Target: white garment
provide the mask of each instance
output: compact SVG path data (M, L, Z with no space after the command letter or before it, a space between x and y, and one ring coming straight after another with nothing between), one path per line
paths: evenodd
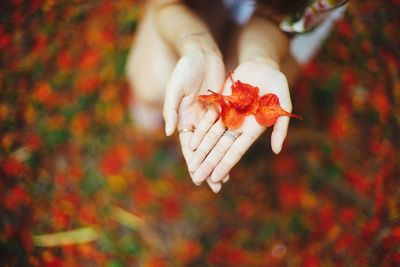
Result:
M305 64L312 59L319 49L324 40L327 38L336 21L342 18L347 7L347 4L334 10L316 29L311 32L296 35L292 40L290 46L291 52L298 63ZM223 0L224 3L231 12L234 19L239 25L245 24L250 18L254 12L255 8L255 0Z

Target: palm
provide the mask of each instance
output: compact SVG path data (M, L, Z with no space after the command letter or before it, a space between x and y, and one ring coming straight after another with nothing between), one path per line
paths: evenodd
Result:
M237 67L234 72L234 81L240 80L242 82L250 84L259 88L259 96L269 93L275 94L279 97L281 106L287 111L291 111L292 108L290 98L287 82L285 76L277 69L263 63L251 62L246 62ZM260 135L266 128L257 123L254 116L247 116L242 126L234 131L242 134L245 133ZM231 84L230 83L225 86L224 94L230 94L230 88Z
M178 106L177 115L178 126L183 127L191 127L196 125L205 114L206 110L203 106L198 103L197 96L204 93L209 89L219 86L223 78L224 69L222 64L217 60L206 58L200 54L192 53L181 58L177 64L167 87L166 101L167 109L170 102L173 105ZM180 103L173 103L172 99L176 100L181 99ZM168 94L169 89L175 93Z
M224 70L224 66L219 56L204 55L196 53L191 53L181 58L177 64L167 86L164 108L164 118L168 121L172 121L172 128L167 129L167 134L171 134L176 126L179 129L192 129L196 127L204 117L216 119L217 113L207 109L197 101L198 95L203 94L209 89L220 87L223 80ZM190 147L190 143L192 136L191 132L186 131L185 134L179 134L181 144L182 152L187 163L191 159L194 151ZM218 191L221 187L220 183L212 184L208 178L208 182L213 191Z

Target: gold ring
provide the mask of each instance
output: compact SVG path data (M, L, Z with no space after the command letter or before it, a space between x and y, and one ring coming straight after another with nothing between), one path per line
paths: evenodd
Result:
M179 135L186 132L192 132L193 133L194 132L193 128L183 128L179 130L178 131L178 135Z
M223 134L223 136L225 136L230 137L234 142L237 138L237 136L233 133L229 131L225 131Z

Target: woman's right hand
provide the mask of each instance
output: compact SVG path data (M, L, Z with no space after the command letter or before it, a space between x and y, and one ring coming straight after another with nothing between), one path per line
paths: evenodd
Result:
M196 97L200 94L203 94L209 89L219 88L223 82L224 76L224 66L221 54L217 45L205 22L200 17L181 1L172 0L152 0L157 12L157 23L159 32L176 52L180 58L166 86L163 114L166 124L166 135L172 135L176 128L180 129L185 128L193 129L199 122L202 117L207 116L215 120L218 115L216 111L206 111L204 107L199 104ZM190 159L193 153L189 145L192 134L190 131L180 132L180 138L182 151L187 163ZM214 184L209 183L214 192L220 191L220 183Z

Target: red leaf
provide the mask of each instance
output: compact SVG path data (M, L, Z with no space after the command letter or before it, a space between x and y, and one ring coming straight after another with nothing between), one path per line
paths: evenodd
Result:
M232 90L232 95L225 98L238 109L246 113L246 115L254 115L257 111L259 104L258 100L259 98L258 93L259 95L259 88L250 85L245 83L240 82L239 80L234 83L232 79L232 84L231 88Z
M227 127L233 129L239 128L243 123L246 116L254 115L258 123L266 127L272 126L276 121L278 117L284 115L301 119L301 116L287 112L280 107L279 100L275 94L267 94L259 98L259 88L246 83L243 83L238 80L234 82L230 74L229 77L232 83L231 87L232 93L230 96L225 96L219 93L216 93L210 90L211 95L202 95L198 96L199 100L205 102L215 104L219 104L221 107L221 113L222 123Z
M21 186L17 186L11 190L7 195L4 204L5 208L12 210L20 206L28 206L31 202L31 198L27 191Z
M284 115L301 119L301 116L287 112L280 107L278 97L274 94L267 94L259 98L260 105L258 109L257 113L255 116L258 123L266 127L270 127L270 126L274 125L278 117Z
M198 96L198 98L200 101L207 102L213 104L220 104L224 103L223 95L218 93L216 93L210 90L207 91L211 92L211 95L202 95Z
M229 104L223 104L222 107L221 113L222 123L227 127L231 129L235 129L240 127L245 119L246 115L244 115L246 114L239 111L232 104L228 103Z
M6 176L12 176L16 177L24 174L27 170L27 166L23 163L11 157L10 157L3 162L2 167L3 170Z

